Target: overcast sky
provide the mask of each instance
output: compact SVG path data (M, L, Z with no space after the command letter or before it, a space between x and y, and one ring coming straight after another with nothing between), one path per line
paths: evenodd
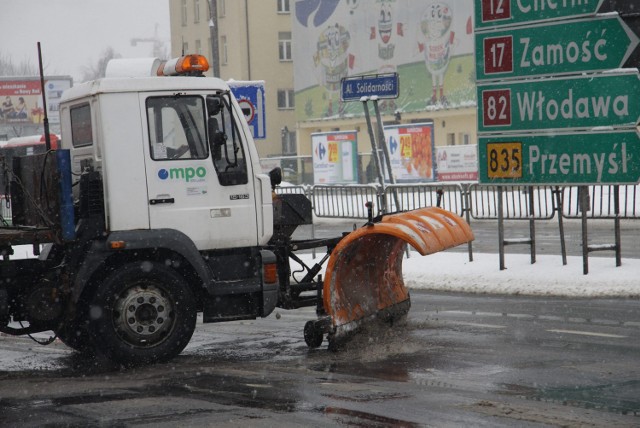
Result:
M41 41L46 75L71 75L76 82L80 81L84 67L95 65L103 52L110 46L123 57L150 57L152 53L153 43L138 43L136 47L131 46L131 38L153 38L158 23L158 37L166 41L167 51L170 51L169 0L0 0L0 54L4 57L10 57L15 64L28 60L37 70L37 42Z

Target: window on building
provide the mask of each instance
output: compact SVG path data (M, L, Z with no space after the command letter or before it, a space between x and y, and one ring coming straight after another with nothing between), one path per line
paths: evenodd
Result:
M220 42L221 56L221 64L224 65L228 64L228 54L227 41L227 37L225 36L221 36Z
M447 136L447 145L449 146L453 146L456 144L455 139L455 133L448 133Z
M277 0L277 12L280 13L290 13L290 1L288 0Z
M194 23L199 23L200 21L200 0L194 0Z
M200 40L196 40L195 43L195 53L199 55L203 54L202 53L201 41Z
M291 32L279 32L279 61L292 61L292 49Z
M288 156L293 156L297 154L296 145L296 131L289 131L287 126L282 131L282 151L283 155Z
M278 105L278 109L293 109L295 106L294 91L291 89L280 89L277 91Z
M181 0L181 22L182 26L186 26L187 24L187 0Z
M189 54L189 51L188 42L183 42L182 47L182 53L185 54Z
M460 144L465 145L469 145L470 143L470 135L467 133L461 133L460 132L459 137Z
M226 0L217 0L218 2L217 8L218 16L218 17L222 17L221 18L226 16Z

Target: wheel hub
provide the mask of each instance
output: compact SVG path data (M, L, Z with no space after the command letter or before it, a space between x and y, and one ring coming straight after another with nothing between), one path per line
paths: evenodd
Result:
M114 307L114 320L118 333L126 340L133 345L142 345L146 346L158 344L165 338L173 326L174 318L173 314L174 308L170 300L164 291L154 285L136 285L126 290L116 301Z

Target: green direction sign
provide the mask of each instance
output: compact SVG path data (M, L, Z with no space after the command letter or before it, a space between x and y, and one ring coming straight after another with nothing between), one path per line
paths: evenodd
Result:
M475 0L475 26L477 30L517 24L530 23L595 15L605 0Z
M620 18L617 14L606 14L592 18L534 25L476 34L476 76L478 81L567 74L599 71L620 68L638 45L638 38Z
M497 184L503 183L512 184L636 184L640 179L640 137L635 130L608 132L559 134L553 135L521 135L490 137L483 136L479 138L479 182Z
M635 127L640 120L640 81L637 69L630 69L629 72L611 73L555 79L544 79L477 85L478 113L478 132L486 132L532 131L550 129L576 130L598 127L628 128Z

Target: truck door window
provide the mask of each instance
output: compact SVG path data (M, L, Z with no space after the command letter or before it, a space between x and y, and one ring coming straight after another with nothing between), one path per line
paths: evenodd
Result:
M151 97L146 100L147 116L151 154L153 160L204 159L208 157L208 149L205 126L206 118L203 98L199 96L187 96L178 94L173 96Z
M73 147L83 147L92 145L93 141L92 125L91 120L91 111L89 103L80 105L70 108L70 117L71 125L72 143Z
M209 141L213 155L213 161L220 183L224 186L248 183L247 165L237 121L233 112L230 94L224 93L219 95L208 95L207 100Z

